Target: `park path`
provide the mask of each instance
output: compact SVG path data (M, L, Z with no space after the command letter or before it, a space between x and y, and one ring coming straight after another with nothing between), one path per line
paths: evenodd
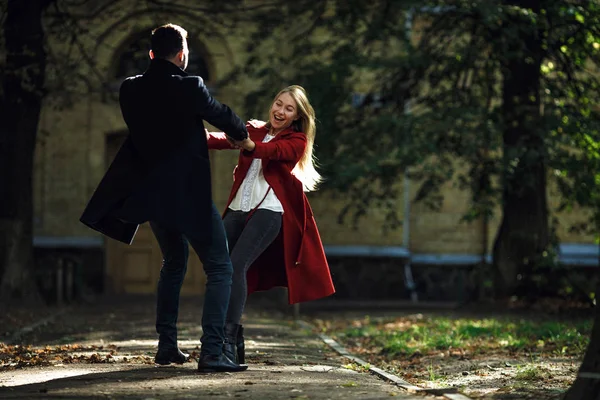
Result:
M295 323L290 316L278 311L250 311L245 321L249 370L241 373L197 374L195 360L180 366L157 367L152 363L157 343L153 325L154 305L151 298L127 298L98 301L91 305L72 306L49 323L23 336L19 341L33 346L27 357L46 357L35 365L21 368L7 367L0 368L0 399L42 398L61 399L231 399L387 399L391 397L404 400L431 399L435 397L409 393L367 372L345 368L349 361L330 349L317 335ZM181 305L179 346L197 357L201 329L199 323L201 311L200 300L185 297Z

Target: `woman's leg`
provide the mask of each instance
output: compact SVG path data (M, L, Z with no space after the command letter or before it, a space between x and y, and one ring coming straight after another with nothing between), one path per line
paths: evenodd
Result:
M228 246L228 251L230 255L232 250L235 246L237 241L241 234L246 224L247 212L237 211L231 210L229 209L225 215L223 219L223 223L225 230L227 238Z
M245 306L247 295L247 284L246 275L247 271L252 264L268 247L277 237L281 229L282 221L282 213L263 209L259 209L254 212L237 239L230 249L230 255L234 271L233 275L230 301L226 321L232 324L239 324Z

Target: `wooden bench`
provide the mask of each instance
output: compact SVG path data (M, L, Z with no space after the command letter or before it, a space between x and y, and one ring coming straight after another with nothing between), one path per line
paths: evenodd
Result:
M52 253L43 257L39 262L46 264L53 275L54 293L56 297L56 303L60 305L66 302L70 302L74 299L75 295L81 291L81 283L76 277L83 272L81 270L83 267L81 257L77 254L80 250L93 249L102 249L105 243L101 237L66 237L34 236L33 241L34 249L38 250L42 249L51 251Z

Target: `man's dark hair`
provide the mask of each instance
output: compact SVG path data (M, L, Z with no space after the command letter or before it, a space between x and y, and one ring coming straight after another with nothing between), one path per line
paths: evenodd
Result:
M187 31L178 25L170 24L169 24L158 27L152 31L151 44L151 49L153 52L155 57L165 59L173 58L177 53L185 48L187 41Z

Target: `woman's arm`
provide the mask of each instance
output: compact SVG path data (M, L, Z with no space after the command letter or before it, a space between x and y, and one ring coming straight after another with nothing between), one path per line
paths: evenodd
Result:
M306 136L302 133L293 133L288 136L279 140L272 141L264 143L262 142L254 142L248 138L238 144L244 149L244 154L251 157L255 158L275 160L286 161L299 161L304 153L306 146Z
M205 130L207 138L208 149L215 150L235 149L233 144L224 132L210 132L207 130Z

